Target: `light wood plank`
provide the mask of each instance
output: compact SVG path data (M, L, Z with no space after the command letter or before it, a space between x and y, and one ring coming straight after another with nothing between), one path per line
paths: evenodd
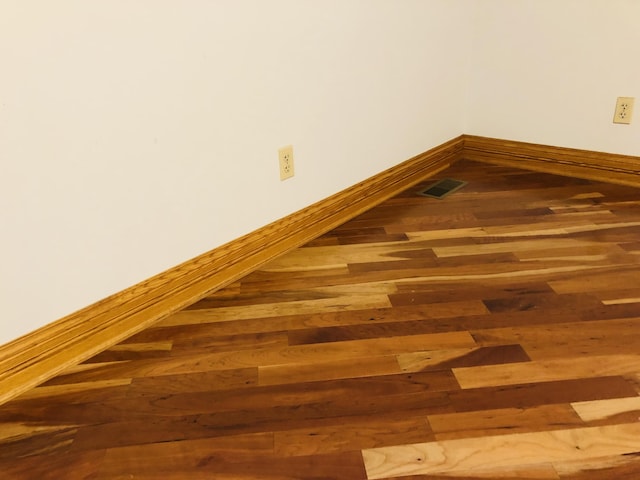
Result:
M591 421L605 419L612 416L624 413L634 413L640 421L640 396L636 397L632 397L616 399L611 399L572 403L571 405L583 421Z
M100 389L108 389L121 386L127 386L131 384L132 378L124 378L122 379L100 380L74 384L43 386L37 387L22 394L16 399L21 400L29 400L41 398L49 398L61 395L66 395L75 393L84 392Z
M462 388L475 388L493 386L520 384L535 382L545 382L568 379L598 377L629 374L640 371L640 355L616 355L594 356L582 358L557 359L504 365L471 367L452 369Z
M483 472L501 477L507 469L521 465L537 465L555 462L586 461L605 456L640 453L640 423L602 427L582 428L544 432L528 433L423 443L363 450L363 456L369 480L424 474L471 475L475 472Z
M258 366L259 385L280 385L293 383L350 378L356 378L403 373L394 355L381 355L356 358L351 358L340 360L320 361L312 363L298 363L279 365Z
M320 312L334 312L391 307L387 294L371 295L356 295L323 299L310 301L298 301L270 304L260 304L249 307L243 306L201 310L184 310L157 323L157 326L163 327L181 325L188 325L226 321L233 321L254 318L266 318L290 315L302 315Z

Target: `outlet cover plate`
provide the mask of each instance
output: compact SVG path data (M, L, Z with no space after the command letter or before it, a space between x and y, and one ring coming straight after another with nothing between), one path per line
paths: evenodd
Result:
M278 151L280 172L280 180L284 180L290 178L294 176L294 167L293 146L289 145L279 149Z
M630 124L632 117L634 103L635 97L618 97L616 103L616 104L613 122L620 124Z

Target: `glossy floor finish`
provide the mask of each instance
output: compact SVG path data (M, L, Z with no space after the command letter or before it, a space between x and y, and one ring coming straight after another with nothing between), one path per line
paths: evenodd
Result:
M0 477L4 479L263 479L267 480L374 479L639 479L640 471L640 191L632 188L554 176L464 161L439 175L467 181L468 186L441 200L415 195L435 179L392 199L254 273L16 399L0 407Z

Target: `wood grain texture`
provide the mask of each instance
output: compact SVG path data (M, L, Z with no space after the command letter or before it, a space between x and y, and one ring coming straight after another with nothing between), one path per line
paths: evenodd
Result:
M640 371L640 354L626 355L616 354L608 355L593 355L582 358L566 358L541 361L533 361L525 364L495 365L459 368L453 370L456 377L462 388L473 388L517 384L529 382L541 382L577 378L599 377L630 374Z
M116 479L120 478L297 480L386 478L423 480L516 479L589 480L640 478L640 301L640 229L639 189L464 160L435 176L459 178L469 183L462 189L440 201L415 194L433 180L404 191L305 244L77 364L68 365L55 376L0 406L0 477L10 479L55 478Z
M635 186L640 186L640 162L638 157L634 156L607 153L544 145L469 135L464 135L464 158L479 161L555 174Z
M302 210L162 273L148 280L107 298L0 347L0 404L57 374L66 367L84 360L198 300L211 291L227 285L283 253L307 242L452 164L461 158L463 142L462 137L458 137Z
M478 471L498 477L514 469L521 471L523 467L566 462L588 462L602 457L627 455L637 453L640 435L640 423L631 423L602 427L580 428L543 432L486 436L478 438L449 440L363 450L363 456L369 479L381 479L397 476L420 474L429 474L470 475Z

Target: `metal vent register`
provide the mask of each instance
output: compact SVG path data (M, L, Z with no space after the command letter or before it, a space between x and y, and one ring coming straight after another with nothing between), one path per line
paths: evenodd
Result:
M419 195L441 199L459 189L465 186L468 183L463 181L447 178L434 183L430 186L424 190L418 193Z

